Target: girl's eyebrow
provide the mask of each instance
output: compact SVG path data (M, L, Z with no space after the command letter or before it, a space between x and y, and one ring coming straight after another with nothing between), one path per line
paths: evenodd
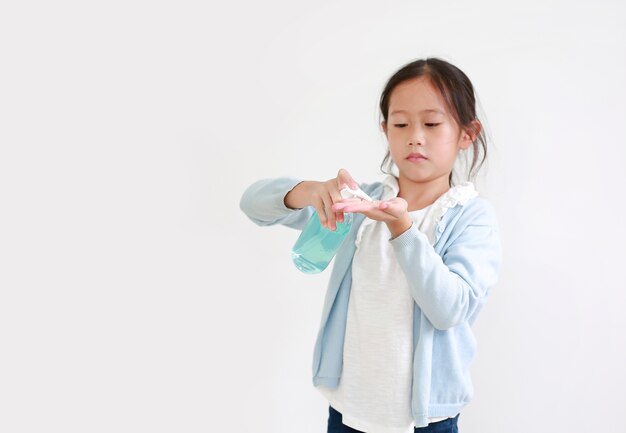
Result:
M441 114L446 114L442 111L437 109L426 109L421 111L420 112L420 113L429 112L433 112ZM395 110L390 113L390 115L397 113L401 113L402 112L406 113L408 111L404 110L401 110L401 109L399 110Z

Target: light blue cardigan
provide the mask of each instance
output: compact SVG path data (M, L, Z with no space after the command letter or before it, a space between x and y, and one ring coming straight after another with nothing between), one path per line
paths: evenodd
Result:
M436 225L436 242L431 246L427 237L415 225L394 239L389 239L399 263L406 276L414 302L412 413L416 427L428 426L428 417L456 416L473 397L473 387L469 369L475 353L476 343L471 327L488 297L490 288L497 282L502 260L502 254L495 208L485 199L479 196L449 209ZM336 254L324 302L320 327L314 349L312 371L313 384L334 388L338 386L343 366L343 347L351 285L352 260L356 250L355 239L358 229L365 216L355 212L352 226L346 239ZM245 190L240 201L240 208L256 225L263 226L281 224L301 231L315 209L310 206L300 209L289 209L284 202L285 195L302 180L296 177L286 176L255 181ZM369 184L360 184L361 189L374 199L380 199L383 192L382 181Z

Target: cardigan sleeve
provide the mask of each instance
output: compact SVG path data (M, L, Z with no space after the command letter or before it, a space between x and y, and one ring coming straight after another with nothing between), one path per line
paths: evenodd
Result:
M260 226L268 226L279 224L292 228L302 230L309 219L315 210L311 205L301 209L292 209L286 206L284 202L285 196L296 186L304 180L294 177L286 176L284 177L270 178L258 180L246 188L243 193L240 200L240 208L252 222Z
M479 212L474 214L469 222L457 221L456 227L461 226L460 233L451 232L449 245L439 255L423 233L414 224L406 231L397 237L389 240L394 250L399 264L407 278L412 297L435 328L445 330L465 322L472 324L485 301L490 287L497 282L501 265L501 246L498 227L493 208L488 202Z

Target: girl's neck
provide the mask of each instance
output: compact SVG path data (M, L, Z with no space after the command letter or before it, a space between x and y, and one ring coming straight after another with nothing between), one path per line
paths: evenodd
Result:
M432 204L446 192L450 189L448 175L425 182L415 182L400 175L398 180L399 188L398 197L402 198L408 202L408 212L420 210Z

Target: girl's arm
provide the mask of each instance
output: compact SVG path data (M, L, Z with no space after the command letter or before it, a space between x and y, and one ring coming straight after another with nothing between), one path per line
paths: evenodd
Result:
M501 248L495 211L490 203L483 199L478 198L473 200L472 209L467 209L456 224L461 232L455 234L454 229L449 238L450 245L444 248L441 256L437 253L424 234L414 225L397 237L389 240L394 249L397 259L407 278L412 296L418 305L435 328L444 330L466 322L472 324L487 298L489 288L495 284L498 278L502 261Z
M331 212L330 210L334 203L342 200L340 189L347 185L358 189L358 185L351 176L348 171L342 168L338 172L337 176L322 182L312 181L302 181L297 178L289 176L259 180L246 189L240 201L240 209L254 222L259 225L267 225L280 224L302 230L314 212L320 216L320 223L331 230L335 230L337 217L342 222L343 212Z
M314 211L314 207L308 206L301 209L295 209L288 207L285 202L285 198L288 193L298 185L304 181L295 177L286 176L286 177L271 178L258 180L245 189L240 200L240 208L254 223L260 226L268 226L277 224L281 224L296 229L302 230Z

